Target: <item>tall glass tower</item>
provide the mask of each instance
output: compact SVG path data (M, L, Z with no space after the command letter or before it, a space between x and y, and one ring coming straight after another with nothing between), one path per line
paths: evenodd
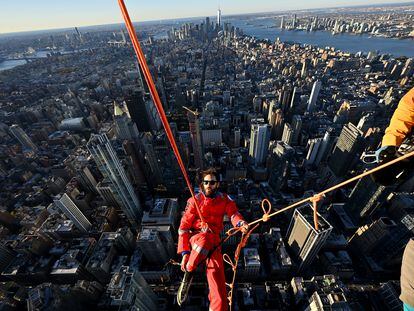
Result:
M137 224L142 214L142 207L136 194L117 155L106 134L93 134L88 142L87 147L94 159L100 171L104 177L106 179L110 182L114 195L119 204L129 219L133 224Z
M37 151L38 149L36 145L35 145L31 139L24 131L21 127L15 124L9 128L12 135L19 141L23 148L32 149L30 150Z
M260 124L256 123L251 125L251 131L250 142L249 155L254 161L254 166L259 166L264 163L266 158L269 145L270 137L270 125L266 124Z

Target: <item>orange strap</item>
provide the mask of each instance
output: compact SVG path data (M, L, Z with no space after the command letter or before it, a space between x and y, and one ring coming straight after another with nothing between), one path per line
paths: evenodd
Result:
M318 202L325 196L322 194L317 194L310 198L310 200L313 205L313 212L314 224L315 230L319 230L318 214L317 212Z
M195 196L192 186L181 157L171 129L163 107L158 93L150 72L149 68L137 37L135 29L132 23L127 9L123 0L117 0L122 13L125 23L127 29L139 63L150 92L151 96L161 120L167 136L186 182L187 185L195 202L197 212L202 223L203 231L208 231L208 226L202 215Z

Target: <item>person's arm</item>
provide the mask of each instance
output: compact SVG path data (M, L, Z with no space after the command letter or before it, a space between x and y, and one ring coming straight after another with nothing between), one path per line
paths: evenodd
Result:
M400 280L401 292L400 299L406 304L411 305L409 306L414 306L414 248L414 237L408 241L403 254Z
M387 163L398 157L398 149L407 135L410 133L414 125L414 87L400 100L399 104L392 117L389 125L382 140L382 147L375 152L376 158L376 162L380 165ZM400 162L371 174L371 178L376 182L384 186L389 186L395 183L397 179L405 170L407 164Z
M188 199L186 208L184 214L181 219L181 221L178 232L179 237L178 240L178 244L177 253L182 255L189 254L191 250L191 246L189 241L190 237L190 230L192 227L196 214L194 203L192 198Z
M240 214L234 201L228 195L224 195L226 202L226 213L230 219L231 223L232 223L233 227L237 227L246 226L247 224L244 219L242 215Z
M385 134L382 140L382 147L389 146L400 146L402 142L405 138L408 133L410 133L414 125L414 87L407 93L406 93L400 101L397 108L394 113L391 119L390 123L385 132Z

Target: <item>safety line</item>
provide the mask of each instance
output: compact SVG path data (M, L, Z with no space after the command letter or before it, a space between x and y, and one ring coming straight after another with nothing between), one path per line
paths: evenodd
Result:
M208 231L208 225L204 219L194 193L191 183L180 154L163 107L157 90L153 80L144 54L142 50L134 27L132 23L127 9L123 0L117 0L122 13L134 50L143 73L151 95L151 97L155 105L168 138L187 185L194 200L196 208L202 224L203 231Z
M269 218L293 208L294 207L301 205L307 202L311 202L318 199L326 194L364 177L381 170L385 168L408 158L414 156L414 151L411 152L406 154L402 156L383 164L376 167L342 182L318 193L313 196L304 199L294 203L280 210L274 212L270 214L266 215L266 219L265 221L263 217L249 223L248 225L250 226L260 222L264 222ZM234 229L239 229L238 227Z
M317 204L325 195L327 193L337 189L357 180L376 172L412 156L414 156L414 151L406 154L393 160L369 170L322 191L319 193L290 205L280 210L270 213L271 209L271 202L267 199L262 200L261 207L264 213L262 217L248 224L250 228L247 234L243 234L235 252L234 260L233 262L228 254L223 254L223 260L232 267L233 272L232 283L225 283L229 288L228 298L230 311L232 310L233 297L233 293L237 270L237 264L241 250L246 244L249 237L254 230L259 226L260 222L266 222L272 217L282 213L299 205L301 205L307 202L312 202L313 206L313 216L315 229L318 230L319 226L318 221ZM242 229L240 228L232 228L226 232L227 237L233 236ZM268 204L268 209L265 209L264 204Z

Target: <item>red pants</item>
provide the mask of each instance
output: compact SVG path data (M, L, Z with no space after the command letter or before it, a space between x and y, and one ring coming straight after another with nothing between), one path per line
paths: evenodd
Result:
M227 294L225 280L224 267L223 260L220 248L217 248L213 253L206 261L206 272L209 289L209 296L210 305L209 310L216 311L225 311L228 309ZM217 234L206 232L208 233L200 233L193 235L190 239L190 243L192 248L187 266L187 271L192 271L196 269L198 265L208 254L210 250L220 243L220 238Z

